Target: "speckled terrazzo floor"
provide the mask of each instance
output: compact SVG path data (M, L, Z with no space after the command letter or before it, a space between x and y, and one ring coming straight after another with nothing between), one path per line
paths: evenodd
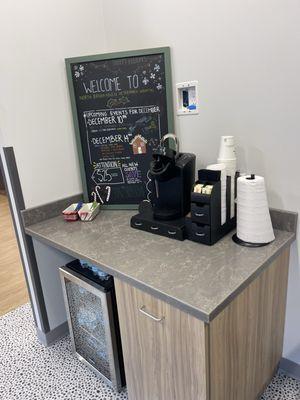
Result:
M71 351L71 344L68 336L47 349L37 341L34 324L30 306L26 304L0 318L0 400L7 400L107 400L127 400L126 392L118 394L98 378L75 358Z
M71 352L70 338L65 338L49 348L45 348L37 340L30 306L27 304L0 318L0 399L13 400L127 400L126 391L117 394L78 361ZM277 374L260 400L300 400L300 382L283 374Z
M260 400L300 400L300 382L297 380L286 375L282 373L278 373L273 379L263 395Z

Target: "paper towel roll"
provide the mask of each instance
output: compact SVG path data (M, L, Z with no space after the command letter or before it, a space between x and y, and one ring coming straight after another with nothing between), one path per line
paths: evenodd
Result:
M221 136L219 154L218 163L225 164L226 168L226 175L231 177L231 199L230 216L232 219L235 215L235 176L237 168L235 148L234 141L234 136Z
M210 170L221 171L221 224L223 225L226 221L226 168L225 164L220 163L216 164L213 164L206 167Z
M245 242L254 243L269 243L275 239L269 211L264 178L260 176L254 176L253 180L250 175L239 177L237 181L237 237Z

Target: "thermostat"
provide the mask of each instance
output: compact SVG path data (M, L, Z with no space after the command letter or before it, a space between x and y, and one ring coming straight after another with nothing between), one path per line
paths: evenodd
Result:
M177 115L183 115L198 114L199 112L198 86L198 81L191 81L189 82L185 82L176 84L177 100Z

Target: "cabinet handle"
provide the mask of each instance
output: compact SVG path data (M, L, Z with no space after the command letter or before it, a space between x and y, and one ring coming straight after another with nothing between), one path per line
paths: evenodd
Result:
M202 237L205 236L205 233L200 233L196 232L195 234L198 236Z
M156 226L151 226L151 230L157 230L160 228Z
M171 235L176 235L176 231L169 231L168 229L168 234Z
M148 317L157 322L162 322L164 319L164 317L158 318L154 316L146 311L145 310L145 305L143 305L139 310L142 314Z
M144 225L140 222L135 222L135 224L134 222L135 226L140 226Z
M202 213L195 213L195 216L199 217L203 217L205 215Z

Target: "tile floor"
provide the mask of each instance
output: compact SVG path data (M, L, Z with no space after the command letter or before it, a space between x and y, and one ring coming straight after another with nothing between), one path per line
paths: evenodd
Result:
M261 400L300 400L300 382L297 380L288 376L283 373L278 373L273 379L264 394L261 398Z
M70 338L65 338L50 347L46 348L39 343L36 337L30 306L26 304L0 318L0 398L7 400L108 400L127 400L126 391L116 393L77 360L71 352ZM300 382L279 372L274 378L264 394L260 400L300 400Z

